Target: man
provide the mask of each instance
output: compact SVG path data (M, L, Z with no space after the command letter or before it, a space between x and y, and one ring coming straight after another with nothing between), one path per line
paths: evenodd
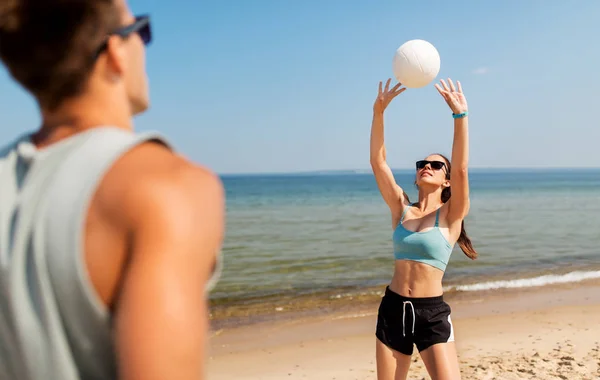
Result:
M151 41L149 17L133 17L124 0L1 0L0 5L0 57L14 79L37 99L43 124L37 132L23 136L0 152L0 379L24 380L131 379L197 380L204 378L204 359L208 320L206 291L212 286L224 231L224 193L217 175L173 153L166 141L158 135L133 133L132 117L146 110L149 104L145 67L145 45Z

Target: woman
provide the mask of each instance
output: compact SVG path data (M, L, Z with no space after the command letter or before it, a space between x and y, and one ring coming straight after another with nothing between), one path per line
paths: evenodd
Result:
M438 154L433 154L416 163L416 185L419 191L418 202L411 204L405 192L396 182L386 160L386 152L384 144L384 111L394 97L405 91L399 83L389 90L389 78L384 90L380 81L378 97L375 101L371 135L371 165L380 191L391 212L392 218L395 268L393 277L380 304L376 332L376 352L378 380L399 380L407 377L414 345L416 346L432 380L460 379L460 374L449 307L443 300L442 278L452 250L457 242L465 254L473 260L478 256L465 232L463 220L469 212L468 157L468 107L459 81L456 88L451 79L435 86L450 108L454 122L454 138L452 152L452 166L447 158Z

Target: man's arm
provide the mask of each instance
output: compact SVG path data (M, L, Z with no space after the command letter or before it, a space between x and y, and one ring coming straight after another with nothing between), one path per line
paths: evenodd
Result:
M131 231L130 261L127 267L115 312L116 345L119 364L119 379L126 380L140 379L149 380L199 380L204 379L204 364L208 325L208 314L205 287L215 263L215 255L220 248L224 232L224 197L222 185L218 178L210 172L184 163L172 171L165 173L159 170L141 181L135 192L136 197L128 207L133 225Z

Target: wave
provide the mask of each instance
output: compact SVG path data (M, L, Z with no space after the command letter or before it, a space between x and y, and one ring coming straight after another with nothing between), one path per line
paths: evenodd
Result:
M600 271L575 271L564 274L558 275L546 275L530 278L525 278L510 280L505 280L493 281L470 284L450 286L445 289L447 291L465 292L474 291L479 291L514 288L523 288L536 287L554 284L560 284L573 283L587 280L600 279Z

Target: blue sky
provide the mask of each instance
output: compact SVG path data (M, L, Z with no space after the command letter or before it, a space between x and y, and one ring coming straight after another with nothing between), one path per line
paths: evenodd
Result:
M555 0L454 1L258 0L188 1L186 6L172 6L173 2L150 0L130 0L134 12L152 14L155 38L147 53L153 108L135 121L138 130L160 130L188 157L221 173L274 172L368 168L370 122L378 81L392 76L391 65L394 52L405 41L418 38L432 42L442 56L440 76L461 80L470 107L471 167L600 167L600 156L597 152L600 135L600 73L599 24L600 2L589 0L574 2ZM419 89L410 89L395 99L386 112L386 139L389 164L395 168L412 167L415 160L433 152L451 153L452 123L449 110L432 85ZM0 75L0 143L39 126L39 119L34 101L1 70Z

